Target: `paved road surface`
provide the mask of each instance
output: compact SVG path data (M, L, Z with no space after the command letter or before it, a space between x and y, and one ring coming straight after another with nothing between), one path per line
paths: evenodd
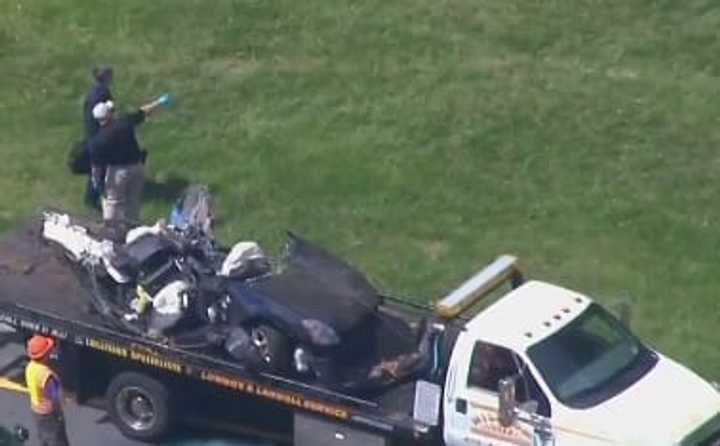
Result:
M137 446L146 444L127 439L120 434L104 413L88 407L79 407L71 403L66 408L66 421L71 444L80 446L91 445L114 446ZM31 431L30 445L32 445L35 435L33 423L26 396L21 394L2 390L0 394L0 418L2 426L10 428L20 423ZM210 433L187 433L176 439L161 444L167 446L271 446L269 443L247 439L233 438L221 438Z
M93 409L69 404L66 410L66 419L70 443L74 446L98 445L107 446L134 446L146 444L125 439L116 429L103 413ZM34 428L26 397L23 395L5 391L0 394L0 416L1 424L9 428L21 423L31 431L30 446L35 438ZM187 435L187 439L179 439L166 442L164 446L251 446L270 445L266 443L240 439L223 439L207 434L198 433L191 435Z

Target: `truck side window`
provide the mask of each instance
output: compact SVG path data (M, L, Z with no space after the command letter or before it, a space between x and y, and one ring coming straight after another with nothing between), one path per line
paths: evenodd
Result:
M516 399L521 403L530 400L538 401L538 414L549 417L551 412L549 401L525 364L511 350L501 347L481 342L477 342L473 350L468 377L467 386L497 393L499 381L505 378L518 375L522 377L518 382L516 389ZM518 369L519 364L522 370Z
M517 370L510 351L506 349L477 341L473 351L468 378L468 387L474 387L493 392L498 392L498 386L499 380L517 374Z

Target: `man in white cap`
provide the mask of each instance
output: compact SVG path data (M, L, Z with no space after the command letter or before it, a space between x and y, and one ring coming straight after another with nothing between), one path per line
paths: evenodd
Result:
M86 143L99 131L100 127L98 122L94 117L92 112L94 107L99 103L114 99L113 98L110 88L113 82L113 68L103 65L93 69L92 73L94 81L85 98L83 105L83 115L86 132ZM100 197L100 191L95 189L92 179L92 175L88 175L88 179L85 197L85 202L92 207L99 209L101 208ZM86 144L85 150L89 150Z
M114 119L114 103L110 100L98 103L93 107L92 116L100 123L100 130L89 142L90 156L94 180L98 186L101 182L101 176L104 169L104 198L102 202L103 220L108 221L137 222L140 218L141 197L144 184L144 168L145 152L140 149L135 133L135 127L143 122L145 118L160 106L169 106L172 100L167 94L143 106L138 110L122 118Z

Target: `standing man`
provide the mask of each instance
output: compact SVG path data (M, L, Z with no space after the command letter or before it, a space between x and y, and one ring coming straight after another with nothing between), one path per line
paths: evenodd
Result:
M113 71L111 67L107 66L100 66L93 69L92 73L94 81L87 94L83 106L83 111L86 135L87 140L92 138L99 130L99 124L92 115L92 109L99 103L114 99L110 90L113 80Z
M111 67L107 66L100 66L93 69L92 73L94 81L85 98L83 106L83 114L85 129L85 138L86 146L85 150L89 150L87 144L97 133L100 127L98 122L93 116L92 110L98 103L107 101L113 99L110 89L113 79L113 71ZM101 190L94 187L91 174L89 174L86 189L85 200L88 205L100 210L100 202Z
M144 122L146 117L160 106L169 107L172 103L171 96L164 95L159 98L143 106L138 110L122 118L114 119L114 102L108 101L97 103L91 112L100 125L100 130L89 142L90 155L93 183L99 186L104 178L104 198L101 203L104 221L136 222L140 220L141 197L144 184L144 164L146 152L140 149L135 132L135 127Z
M49 365L51 353L55 347L55 342L53 338L39 335L34 335L27 344L27 351L30 361L25 370L26 383L30 398L32 412L36 421L39 441L40 446L69 446L62 408L62 398L61 383L57 375Z

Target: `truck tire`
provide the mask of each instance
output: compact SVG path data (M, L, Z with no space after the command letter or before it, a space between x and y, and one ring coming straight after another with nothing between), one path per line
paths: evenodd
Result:
M285 374L290 372L290 349L288 340L281 332L270 326L262 324L251 326L250 331L251 342L257 350L264 367L273 372Z
M123 372L114 377L109 386L106 395L109 415L114 423L125 436L134 439L145 441L152 441L160 439L170 433L174 420L173 406L168 388L158 380L142 374L133 372Z

